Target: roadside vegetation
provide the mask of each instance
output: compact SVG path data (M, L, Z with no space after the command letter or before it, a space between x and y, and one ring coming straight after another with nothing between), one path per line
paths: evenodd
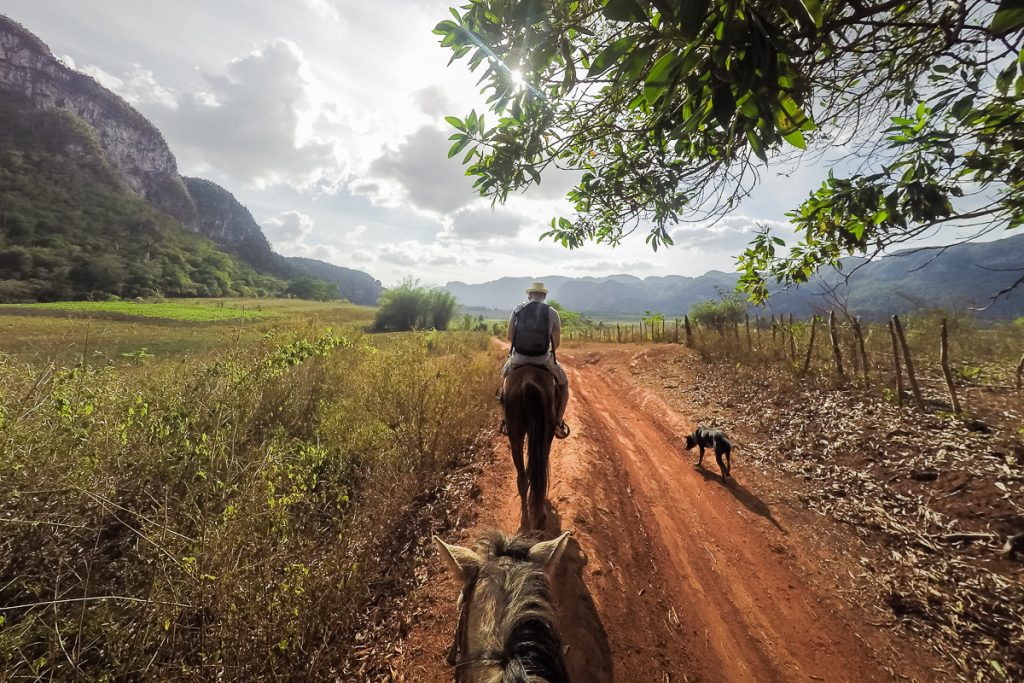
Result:
M329 327L312 317L283 317L245 324L259 337L238 336L196 355L107 357L107 362L40 362L29 345L16 353L0 353L0 605L0 668L9 678L186 680L295 678L321 680L354 675L347 667L359 624L391 576L404 570L402 552L418 499L443 483L445 471L471 448L491 414L497 362L485 333L429 333L363 336L355 326Z
M394 332L414 330L446 330L458 310L458 305L454 296L447 291L423 287L413 280L406 280L398 286L384 291L381 296L373 327L375 332Z

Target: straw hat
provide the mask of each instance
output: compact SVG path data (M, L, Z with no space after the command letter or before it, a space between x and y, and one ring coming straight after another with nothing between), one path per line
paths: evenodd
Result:
M545 288L543 283L539 281L534 281L526 290L526 294L528 295L535 292L539 293L548 294L548 290Z

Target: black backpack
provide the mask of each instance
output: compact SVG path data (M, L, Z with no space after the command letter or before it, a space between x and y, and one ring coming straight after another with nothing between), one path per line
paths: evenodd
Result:
M513 349L520 354L528 356L540 356L546 354L549 350L551 342L550 335L550 308L546 303L534 301L526 304L515 311L516 322Z

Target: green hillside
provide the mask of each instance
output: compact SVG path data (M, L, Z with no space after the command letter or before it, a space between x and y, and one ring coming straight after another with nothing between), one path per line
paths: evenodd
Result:
M262 275L217 248L213 242L182 227L176 220L124 189L107 163L92 129L70 113L42 110L20 95L5 91L0 105L0 302L146 296L245 296L281 292L284 283L274 277Z

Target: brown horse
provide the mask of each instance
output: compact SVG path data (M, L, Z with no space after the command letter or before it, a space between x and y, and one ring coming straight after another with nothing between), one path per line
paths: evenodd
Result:
M569 531L550 541L537 543L527 535L507 536L494 530L479 541L477 552L464 547L448 545L435 536L434 541L451 574L461 586L459 602L460 618L454 641L448 655L448 664L455 667L454 680L458 683L567 683L568 677L551 597L548 575L552 573L567 544Z
M505 384L503 402L507 431L513 459L517 472L517 486L521 501L521 515L520 530L542 529L546 518L544 506L547 495L550 451L556 425L557 395L553 376L546 370L533 366L520 366L508 374ZM527 442L527 460L524 465L524 438Z

